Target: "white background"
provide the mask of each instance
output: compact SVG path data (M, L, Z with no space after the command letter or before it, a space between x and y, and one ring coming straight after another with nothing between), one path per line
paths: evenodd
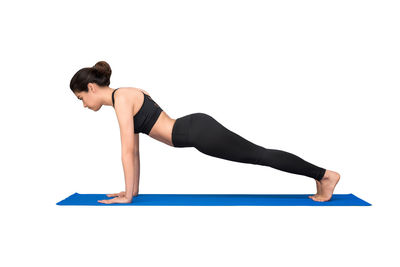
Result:
M0 266L199 266L334 266L367 265L398 266L399 260L395 254L399 243L398 195L399 175L397 169L399 145L398 100L400 61L399 18L400 8L395 1L153 1L4 1L0 4L1 44L1 175ZM131 86L147 90L168 115L175 119L194 112L203 112L211 115L226 127L258 145L290 152L316 165L338 172L343 176L334 193L343 194L352 193L373 205L369 207L166 207L130 206L126 207L74 206L56 206L57 202L76 192L104 194L124 191L124 180L120 152L119 128L113 107L105 106L97 112L84 108L69 88L70 79L80 68L93 66L99 60L106 60L112 67L111 88ZM140 138L141 172L140 193L302 194L315 193L315 180L262 166L232 162L207 156L192 148L172 148L141 133Z

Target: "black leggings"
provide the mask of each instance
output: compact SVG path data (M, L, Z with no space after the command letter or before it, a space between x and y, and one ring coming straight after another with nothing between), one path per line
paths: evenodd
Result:
M215 157L232 161L267 166L283 171L295 174L307 176L317 180L321 180L325 173L326 169L321 168L310 163L293 154L281 150L269 149L257 145L247 140L226 128L212 117L204 113L193 113L177 119L173 127L172 134L172 140L174 147L194 147L202 153Z

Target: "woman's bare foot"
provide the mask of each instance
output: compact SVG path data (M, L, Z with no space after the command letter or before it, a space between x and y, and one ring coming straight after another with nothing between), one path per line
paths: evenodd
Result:
M322 186L320 181L316 180L314 181L316 181L317 193L315 195L309 196L308 197L310 198L315 197L321 194L321 190Z
M320 188L314 196L310 196L311 199L315 201L323 202L328 201L331 199L334 189L337 183L339 182L340 178L340 174L336 172L328 170L326 170L326 172L323 178L319 181L320 185ZM318 180L317 182L317 191L318 189Z

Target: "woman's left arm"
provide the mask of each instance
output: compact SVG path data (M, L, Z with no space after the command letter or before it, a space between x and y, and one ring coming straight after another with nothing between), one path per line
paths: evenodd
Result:
M139 173L136 169L138 160L138 149L136 146L137 137L134 133L134 128L133 109L132 105L129 100L123 97L119 97L115 99L115 103L116 102L114 106L118 120L119 125L120 129L121 143L121 155L123 166L125 178L125 197L118 197L111 199L97 201L106 204L117 203L131 203L133 198L134 192L138 192L139 176L135 174Z

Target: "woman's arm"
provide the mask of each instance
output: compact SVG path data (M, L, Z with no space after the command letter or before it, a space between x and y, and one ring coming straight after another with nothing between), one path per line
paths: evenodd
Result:
M140 170L140 156L138 153L134 159L134 181L133 192L133 196L137 196L139 193L139 188Z
M135 140L134 141L135 145L134 154L135 155L134 160L134 177L133 196L137 196L139 192L139 188L140 170L140 162L139 143L139 134L135 134L134 137Z
M137 148L138 135L134 134L134 126L133 111L133 107L129 99L123 97L119 97L116 93L114 106L120 128L121 144L121 156L123 165L125 180L125 196L128 201L131 202L134 192L134 191L138 191L135 186L135 184L138 188L138 181L136 182L137 177L136 173L135 166L138 159L138 146Z
M135 166L138 159L138 157L131 153L129 154L123 154L122 156L122 160L125 179L125 196L131 203L136 188L137 188L138 184L138 180L137 178Z
M134 133L133 107L128 99L121 97L115 93L115 104L114 106L120 127L121 143L121 156L125 179L125 192L124 196L119 196L113 199L97 201L106 204L117 203L128 203L132 202L132 197L138 195L139 187L140 162L139 153L139 135Z

